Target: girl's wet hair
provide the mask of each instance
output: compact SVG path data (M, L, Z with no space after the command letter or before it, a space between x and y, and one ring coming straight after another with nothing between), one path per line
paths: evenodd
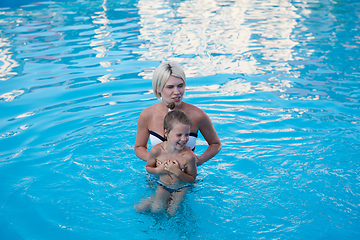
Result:
M164 119L164 131L168 133L171 131L176 123L181 123L185 125L191 126L192 124L191 120L183 111L179 110L172 110L174 111L169 111L166 115Z
M175 107L175 103L174 102L170 102L167 106L170 110L173 110Z

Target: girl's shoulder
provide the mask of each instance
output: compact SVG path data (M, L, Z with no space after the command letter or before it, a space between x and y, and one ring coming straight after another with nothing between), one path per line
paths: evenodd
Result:
M195 161L196 157L196 156L194 152L188 147L187 146L186 151L185 149L182 155L182 157L186 159L186 160L190 160L194 159Z
M165 150L164 146L165 142L162 142L153 146L152 147L150 150L150 152L152 152L154 154L158 155L164 152Z
M186 153L184 157L185 165L188 166L196 166L196 157L195 153L191 150L189 148L189 151L186 151Z

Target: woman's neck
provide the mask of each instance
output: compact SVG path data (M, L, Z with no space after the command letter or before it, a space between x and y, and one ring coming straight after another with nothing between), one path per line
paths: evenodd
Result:
M167 103L163 101L162 102L161 107L164 112L168 112L169 111L169 107ZM178 110L182 110L183 102L182 102L178 105L179 104L175 104L175 108L172 108Z

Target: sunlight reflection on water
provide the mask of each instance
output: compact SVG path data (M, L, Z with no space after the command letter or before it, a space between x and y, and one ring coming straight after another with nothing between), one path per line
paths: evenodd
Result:
M186 67L188 76L203 76L230 73L258 74L268 70L285 72L292 69L286 61L304 58L294 56L292 48L300 43L292 37L294 30L301 28L304 32L306 27L298 24L297 19L301 18L300 14L306 3L301 3L296 7L285 0L281 1L270 1L266 3L261 3L257 1L225 1L221 2L209 0L199 1L181 1L168 4L163 1L150 2L146 1L138 1L141 28L139 38L145 41L140 47L150 50L145 52L139 52L144 60L178 60ZM145 76L150 77L150 72Z

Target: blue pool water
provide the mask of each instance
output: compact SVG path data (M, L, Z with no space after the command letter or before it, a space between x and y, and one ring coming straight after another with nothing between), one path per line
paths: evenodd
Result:
M0 2L0 239L267 239L360 239L360 102L360 29L360 3L348 0L267 0L263 1L187 0L82 0L38 1L23 0ZM133 210L133 205L154 191L153 183L145 171L145 163L136 157L133 150L137 119L141 110L157 102L151 90L151 76L155 67L163 60L174 60L182 63L188 78L186 101L202 108L211 118L224 146L218 155L198 169L198 178L176 216L139 214ZM195 152L199 155L207 146L201 135Z

